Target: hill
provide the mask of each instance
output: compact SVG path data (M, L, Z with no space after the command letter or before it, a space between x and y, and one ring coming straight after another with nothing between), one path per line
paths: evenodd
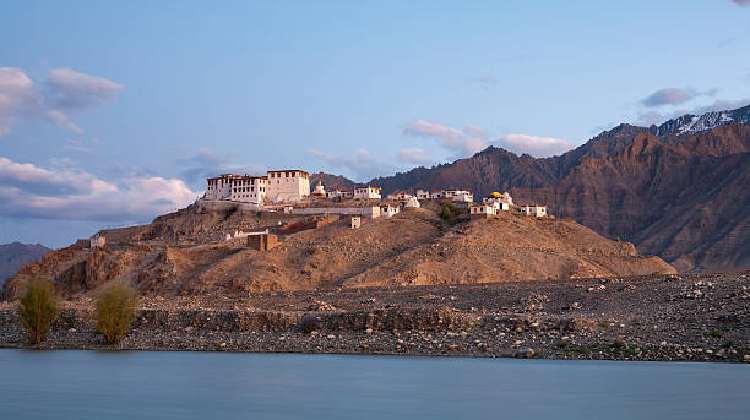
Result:
M14 242L10 244L0 245L0 289L6 280L14 276L19 269L26 264L39 259L45 254L51 250L43 245L32 245L22 244L18 242Z
M45 275L55 279L57 291L65 296L89 292L110 279L119 277L131 280L146 294L172 296L245 294L249 292L350 288L375 285L460 284L499 282L529 279L557 279L675 273L674 269L659 258L639 256L631 243L607 240L570 220L537 219L508 214L489 220L457 221L455 225L447 225L430 209L412 209L388 219L365 219L361 229L351 229L346 218L293 233L284 227L310 223L317 218L273 213L201 212L194 207L158 218L150 225L101 232L108 240L104 248L86 249L76 245L51 252L40 262L28 264L7 285L4 298L12 299L18 295L27 281L35 275ZM260 251L228 244L223 237L237 229L268 229L279 234L281 245L268 251Z
M554 215L571 218L605 236L633 242L642 253L658 255L684 272L750 268L750 234L747 186L750 173L748 163L750 147L750 105L736 110L711 112L701 116L686 115L658 126L642 127L622 124L593 138L581 146L562 155L549 158L534 158L528 155L519 156L502 149L491 146L469 158L430 168L418 168L392 176L373 179L369 184L382 186L384 195L396 190L470 188L477 198L493 191L509 190L520 204L546 203Z

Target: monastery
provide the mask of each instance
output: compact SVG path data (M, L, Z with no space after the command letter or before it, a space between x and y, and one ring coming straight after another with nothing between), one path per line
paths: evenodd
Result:
M320 180L311 191L309 173L299 169L287 170L270 170L263 176L226 174L207 179L206 193L202 201L206 206L217 207L234 204L250 210L281 211L292 214L304 214L349 215L366 218L391 217L399 213L405 208L419 208L427 201L441 206L448 204L472 218L489 218L506 211L539 218L549 217L546 206L534 205L516 206L509 192L494 192L483 198L481 203L475 203L473 193L467 190L445 190L433 191L417 190L415 195L402 191L395 191L383 199L381 195L381 188L373 186L357 186L350 190L339 190L327 191Z

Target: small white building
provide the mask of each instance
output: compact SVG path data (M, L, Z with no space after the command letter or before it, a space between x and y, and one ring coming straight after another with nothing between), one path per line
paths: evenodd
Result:
M368 186L364 187L354 187L354 198L359 199L381 199L381 188Z
M387 199L392 200L406 200L412 197L414 197L413 196L403 191L395 191L387 196Z
M429 198L434 199L439 199L444 197L445 193L445 191L431 191L429 194Z
M491 217L496 214L497 214L497 210L493 206L486 204L475 204L470 207L470 218L487 218Z
M420 208L420 204L417 198L412 196L406 200L406 202L403 207L410 208Z
M502 193L494 192L489 195L483 198L483 203L486 204L491 205L499 210L503 210L508 211L513 204L511 196L508 192Z
M521 206L521 213L525 215L541 218L547 216L547 207L545 206L533 205L535 206Z
M450 201L457 202L473 202L473 195L471 192L464 190L447 190L443 192L443 198L448 198L452 200Z
M308 197L310 193L309 173L298 169L291 170L276 170L267 172L267 196L273 203L296 203L302 200L303 197Z
M418 200L429 199L431 194L430 195L430 191L425 191L420 189L420 190L417 191L417 196L416 196Z
M380 211L381 217L384 217L389 218L399 213L400 211L400 207L391 205L389 204L385 204L380 206L381 210Z

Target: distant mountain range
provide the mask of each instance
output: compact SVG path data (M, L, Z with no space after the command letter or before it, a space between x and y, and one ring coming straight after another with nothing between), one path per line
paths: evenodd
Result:
M14 276L19 269L26 264L41 259L41 256L52 250L42 245L28 245L14 242L10 244L0 245L0 289L6 280Z
M557 217L571 218L610 238L618 238L633 242L641 253L658 255L682 271L734 270L750 266L750 125L750 105L738 109L710 112L700 116L686 115L666 122L658 126L644 127L623 124L601 133L584 144L562 155L549 158L534 158L526 154L519 156L500 148L490 147L469 158L430 168L416 168L406 172L371 180L368 184L382 186L384 195L396 190L467 188L474 192L476 199L493 191L510 190L517 202L546 204ZM337 186L355 185L351 180L326 174L322 181L328 188L327 179L334 180Z

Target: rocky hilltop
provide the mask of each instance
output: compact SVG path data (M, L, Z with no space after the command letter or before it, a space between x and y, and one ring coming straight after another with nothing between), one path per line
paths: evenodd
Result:
M11 278L24 265L41 258L45 254L51 250L43 245L29 245L18 242L14 242L10 244L0 245L0 289L7 278Z
M446 224L431 209L409 209L391 218L364 219L361 229L351 229L348 220L265 212L242 212L231 210L207 212L194 206L158 218L149 225L100 232L106 239L105 247L87 248L76 245L50 252L41 261L26 265L6 285L4 299L13 300L31 277L44 276L54 279L57 291L66 297L88 293L107 281L117 277L132 280L144 294L166 296L225 295L288 290L330 290L378 286L395 286L490 283L512 281L581 278L675 273L675 269L657 257L640 256L631 243L604 239L593 231L570 220L533 218L507 213L495 219L474 220L456 219ZM226 235L238 230L265 230L276 234L281 242L277 247L262 251L226 242Z
M565 218L571 218L609 238L626 240L634 243L640 252L659 256L685 272L745 269L750 266L750 218L747 188L750 183L750 105L736 110L711 112L701 116L686 115L658 126L642 127L622 124L593 138L579 147L560 156L539 159L526 155L519 156L502 149L491 146L469 158L430 168L417 168L407 172L372 180L369 184L382 186L384 195L396 190L468 188L478 197L494 191L509 190L520 204L548 204L552 213Z

